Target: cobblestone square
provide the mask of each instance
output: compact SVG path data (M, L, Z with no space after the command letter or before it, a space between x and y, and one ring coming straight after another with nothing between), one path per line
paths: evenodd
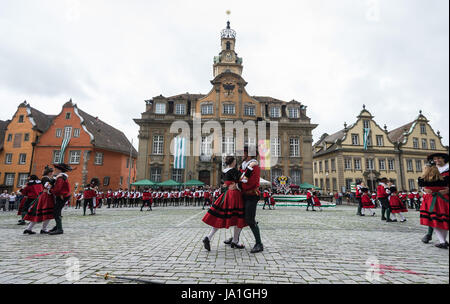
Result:
M408 221L404 223L388 223L380 221L379 208L375 217L360 217L355 215L357 207L347 206L325 209L321 212L306 212L305 208L293 207L280 207L275 210L263 210L259 207L257 214L265 250L257 255L249 252L255 241L249 228L244 228L240 238L247 248L240 250L226 246L222 241L231 236L232 230L220 230L213 238L210 253L204 249L201 240L209 231L209 227L200 220L205 212L198 207L155 207L153 211L140 212L138 208L98 209L96 216L82 216L82 211L71 208L63 211L64 234L55 236L39 235L40 225L35 226L36 235L22 235L25 226L16 226L18 217L12 212L0 212L0 283L95 283L104 284L112 281L97 277L96 273L107 273L171 284L249 283L292 284L314 283L319 284L378 284L449 283L449 251L434 247L435 237L430 244L423 244L420 240L427 228L419 224L419 213L412 210L406 214ZM75 266L79 268L78 277L70 276ZM371 272L371 263L378 263L378 268ZM124 281L113 280L118 284Z

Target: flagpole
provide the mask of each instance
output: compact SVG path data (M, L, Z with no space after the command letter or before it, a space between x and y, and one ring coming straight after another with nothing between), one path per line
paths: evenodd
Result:
M131 140L130 150L129 161L129 167L128 184L128 190L130 190L131 184L131 175L132 159L132 153L133 137Z

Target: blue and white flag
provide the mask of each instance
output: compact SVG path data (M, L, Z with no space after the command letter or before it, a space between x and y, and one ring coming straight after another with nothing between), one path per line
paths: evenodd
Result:
M71 137L71 133L67 132L65 132L64 137L62 141L61 148L61 152L60 163L63 163L64 161L64 156L65 150L67 147L70 141Z
M367 150L368 146L368 141L370 132L370 128L364 128L364 134L363 138L364 150Z
M174 169L185 169L186 157L186 138L182 137L176 137L174 140Z

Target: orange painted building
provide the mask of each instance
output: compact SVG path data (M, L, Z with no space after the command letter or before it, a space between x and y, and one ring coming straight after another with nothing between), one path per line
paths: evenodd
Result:
M35 150L35 146L44 132L50 127L53 117L45 114L33 108L25 101L18 106L17 110L10 121L2 122L0 126L2 130L0 136L0 190L16 191L25 184L30 173Z
M137 152L122 132L81 110L71 100L64 104L61 111L54 119L51 126L40 138L36 146L34 159L31 170L32 174L41 175L46 165L51 165L61 162L69 164L74 170L68 173L72 192L79 190L94 177L100 180L99 189L105 191L109 189L128 188L128 182L133 183L135 179ZM69 141L62 155L61 151L64 140Z

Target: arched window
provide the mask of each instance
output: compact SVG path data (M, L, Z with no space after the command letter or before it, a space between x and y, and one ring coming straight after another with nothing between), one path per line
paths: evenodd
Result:
M226 43L226 50L230 50L231 48L231 44L228 40Z

